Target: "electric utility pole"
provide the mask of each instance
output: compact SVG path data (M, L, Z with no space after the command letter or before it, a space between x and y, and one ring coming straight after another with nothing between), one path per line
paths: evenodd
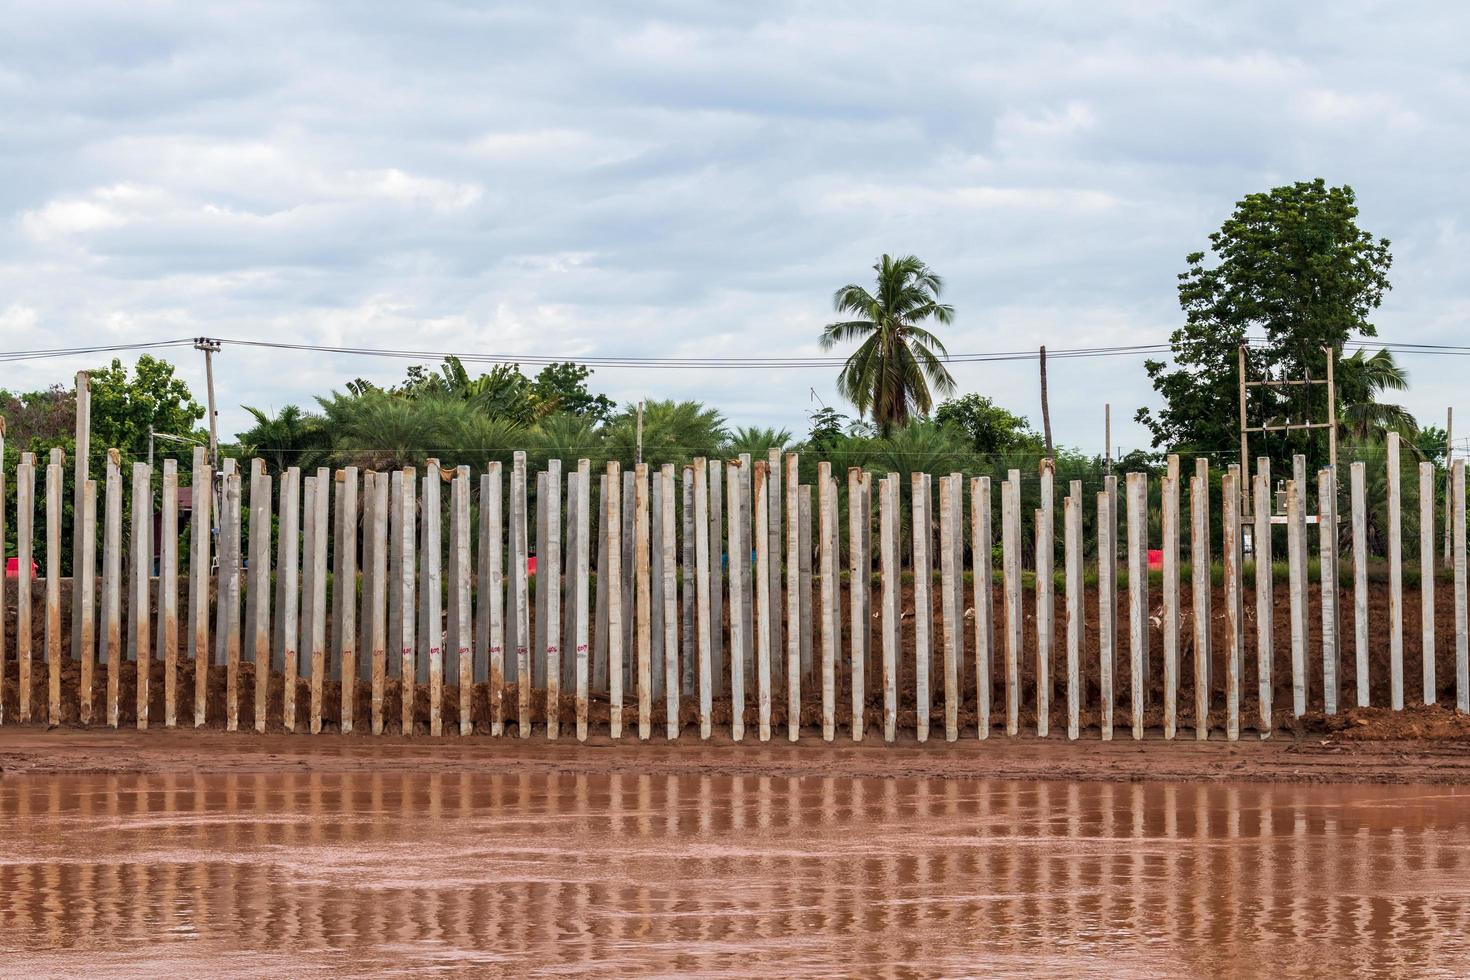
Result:
M205 337L195 338L194 347L204 353L209 423L209 464L218 467L217 417L217 413L212 365L212 355L219 352L221 348L220 341Z
M1047 458L1054 458L1052 434L1049 411L1046 358L1046 349L1044 345L1039 349L1041 403L1045 446Z

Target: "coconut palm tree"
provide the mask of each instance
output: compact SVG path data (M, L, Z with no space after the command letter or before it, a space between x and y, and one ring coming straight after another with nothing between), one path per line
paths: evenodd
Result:
M1361 442L1382 440L1389 431L1396 431L1410 442L1418 430L1418 425L1412 414L1400 405L1384 403L1379 400L1384 392L1408 390L1409 382L1407 371L1398 365L1389 350L1381 349L1371 354L1361 349L1352 355L1341 359L1336 368L1339 405L1339 433L1345 439Z
M930 319L947 326L953 319L953 307L939 302L943 280L913 255L894 258L885 253L876 264L876 294L855 283L836 290L833 299L835 311L854 317L825 325L819 339L824 351L846 341L861 341L838 376L838 389L863 415L870 415L884 435L906 424L913 414L926 414L932 409L933 391L946 396L955 390L954 380L941 361L948 353L941 340L919 324Z
M765 457L769 449L784 449L791 443L792 435L789 430L754 426L742 426L735 429L724 449L726 456L735 457L748 452L754 457Z

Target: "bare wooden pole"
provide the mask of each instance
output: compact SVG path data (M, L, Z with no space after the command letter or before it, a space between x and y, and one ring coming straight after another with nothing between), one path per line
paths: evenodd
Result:
M45 640L48 675L48 724L59 725L61 720L61 682L62 664L60 583L61 579L61 534L63 465L53 462L46 467L46 550L45 615Z
M1456 667L1456 706L1460 713L1470 712L1470 627L1467 623L1466 513L1465 462L1462 458L1451 462L1451 485L1453 552L1454 600Z
M607 637L609 696L609 736L614 739L621 738L623 703L623 680L622 577L619 556L622 537L621 478L619 462L609 461L606 468L605 491L603 495L605 540L607 561L605 570L600 569L600 576L607 578L607 616L605 622Z
M1222 478L1222 559L1224 580L1225 624L1227 741L1238 741L1240 724L1240 672L1244 635L1244 628L1241 573L1241 498L1239 488L1240 470L1232 464Z
M1149 618L1147 563L1147 521L1146 474L1131 471L1126 477L1127 509L1127 541L1129 586L1132 732L1135 740L1142 739L1144 732L1145 649Z
M745 656L744 589L747 578L743 570L749 563L749 553L743 551L745 509L742 505L741 489L744 469L740 463L732 462L726 468L728 507L728 545L732 562L739 561L739 566L732 564L729 577L730 599L730 646L731 736L733 741L742 741L744 733ZM665 593L667 610L671 586L671 509L665 508ZM663 476L665 493L672 491L672 467L666 467ZM669 632L673 624L665 613L666 649L674 649ZM674 677L671 666L668 675Z
M33 550L35 505L34 500L35 487L34 454L23 453L16 472L18 578L17 584L16 642L18 690L18 721L28 723L31 719L32 673L32 619L35 567Z
M1063 501L1064 557L1066 591L1067 631L1066 671L1067 675L1067 738L1075 741L1080 736L1080 662L1084 631L1084 573L1082 547L1082 482L1072 481L1069 495Z
M121 533L122 489L119 452L109 448L106 469L106 487L103 570L103 616L107 667L107 719L110 727L119 728L120 700L119 683L123 653L121 605L121 583L122 537ZM196 690L196 727L202 725L203 699ZM201 649L200 656L208 663L207 649Z
M1402 570L1402 503L1400 485L1400 449L1398 432L1390 431L1387 435L1387 465L1388 555L1390 582L1389 627L1390 635L1391 706L1394 711L1403 710L1403 593Z
M416 470L406 466L400 472L401 493L399 501L400 509L395 515L394 535L400 557L400 576L395 583L401 614L394 637L399 647L400 709L400 733L406 736L413 735L415 713L416 653L417 649L415 603L417 574L415 524L417 508ZM489 468L494 483L493 518L498 521L500 514L499 463L492 463ZM496 638L494 623L492 619L491 683L493 692L498 690L495 684ZM491 603L499 600L499 582L492 569ZM498 699L492 693L492 711L500 705ZM499 559L498 547L491 560Z
M1011 470L1011 475L1002 485L1002 557L1003 587L1006 610L1005 644L1007 735L1014 736L1019 733L1019 664L1022 624L1020 566L1020 538L1021 530L1019 473Z
M930 551L932 538L928 473L914 472L911 476L911 540L914 589L916 736L919 742L927 741L930 731L930 676L932 661L932 574Z
M822 637L821 669L822 729L824 741L833 742L836 732L836 667L839 641L838 632L839 612L837 534L837 492L828 461L821 461L818 467L818 529L820 554ZM799 687L799 640L793 639L789 645L791 651L788 683L792 689ZM790 491L796 484L796 454L788 455L788 508L797 496ZM794 550L788 542L788 563L795 557ZM799 629L799 622L792 622L788 628L794 633ZM788 512L788 536L793 529ZM791 586L792 577L788 568L788 590ZM788 601L789 607L797 607L797 603Z
M1268 458L1258 458L1257 472L1254 478L1254 525L1253 544L1255 567L1255 588L1257 623L1257 664L1260 737L1268 738L1272 730L1272 694L1274 654L1273 629L1274 588L1272 562L1271 511L1271 489Z
M704 457L696 457L693 466L693 521L695 568L696 611L695 624L697 632L696 638L697 674L701 739L709 739L712 734L711 634L716 627L711 623L710 580L710 564L707 461Z
M1432 462L1424 461L1419 464L1420 547L1420 565L1422 696L1424 704L1429 705L1436 703L1435 648L1435 570L1436 566L1434 525L1435 517L1435 466ZM1324 546L1328 539L1324 532L1322 539ZM1323 512L1325 520L1325 507L1318 507Z
M1207 479L1196 472L1190 483L1191 531L1191 595L1193 612L1194 654L1194 707L1196 740L1208 739L1210 704L1210 648L1211 614L1209 592L1211 585L1209 491Z
M192 469L190 559L191 594L190 599L190 631L194 661L194 726L198 729L206 724L208 680L208 671L210 662L209 605L211 558L211 509L213 497L213 473L202 448L195 449ZM112 502L111 475L115 470L115 465L109 461L108 522L110 528Z
M80 551L76 553L74 567L80 578L76 586L81 598L77 628L80 665L79 717L82 725L90 725L93 719L94 705L94 678L96 661L96 590L97 552L96 548L97 502L97 489L95 481L87 479L83 481L82 507L76 516L81 529L79 537ZM3 530L0 530L0 552L4 551ZM3 670L3 645L0 645L0 670ZM0 499L3 499L3 477L0 477ZM0 518L0 529L4 519ZM0 608L4 598L0 597Z
M1161 488L1161 518L1163 546L1162 564L1164 688L1163 707L1164 739L1173 739L1177 733L1178 709L1180 608L1179 529L1180 505L1179 481L1179 456L1171 454Z
M943 637L944 724L946 741L955 741L958 737L958 652L956 644L960 613L957 608L955 582L957 576L956 561L957 530L954 519L954 499L958 488L956 480L946 476L939 479L939 521L941 596L941 614Z
M899 649L899 619L898 496L897 474L890 474L880 481L879 492L880 520L880 548L882 601L881 616L883 667L882 675L884 712L884 742L895 742L897 729L897 673Z
M162 647L160 653L164 664L165 700L165 727L174 728L177 724L178 678L178 543L178 487L177 460L170 458L164 460L162 482L160 580L159 595Z
M280 667L283 673L283 714L294 726L295 704L295 683L299 666L301 555L301 475L298 467L290 467L283 476L281 487L281 515L278 546L277 573L281 588L278 594L281 603L279 616L281 643ZM289 703L290 711L284 710Z
M217 632L224 637L226 676L226 730L238 731L239 703L240 631L239 624L239 589L241 480L238 471L230 470L225 477L221 529L220 596L216 613Z
M1302 520L1303 490L1295 479L1286 482L1291 638L1291 657L1293 688L1293 714L1298 718L1306 712L1305 672L1306 668L1306 641L1305 630L1307 586L1304 573L1305 563L1299 559L1305 546Z
M801 659L801 635L800 519L798 453L786 454L784 476L786 535L785 549L786 593L787 710L789 737L793 742L798 738L801 714L801 689L803 670ZM818 463L818 504L821 541L819 547L826 562L828 543L825 535L828 528L825 507L827 483L830 478L830 462L823 461ZM823 655L825 664L829 644L835 645L832 626L827 623L828 587L835 574L829 576L823 563L821 593L823 604ZM824 686L824 739L826 735L826 695Z
M771 590L769 514L768 463L758 460L753 465L754 526L753 531L756 555L755 583L758 627L756 665L758 708L758 737L761 742L769 741L771 734L771 654L772 631L769 625L771 614Z
M992 673L994 644L992 583L991 522L991 489L989 477L975 477L971 482L972 559L973 563L972 577L975 615L975 669L977 700L977 738L989 738L992 694Z
M1336 714L1338 707L1338 576L1337 531L1334 518L1336 491L1335 470L1329 467L1318 470L1319 501L1319 531L1324 711L1330 715ZM1427 542L1427 573L1432 580L1434 572L1434 543L1432 537ZM1432 655L1427 687L1432 697ZM1431 466L1428 491L1433 495L1433 471Z

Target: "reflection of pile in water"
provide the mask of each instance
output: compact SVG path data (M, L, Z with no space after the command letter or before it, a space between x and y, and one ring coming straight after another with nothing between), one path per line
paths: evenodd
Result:
M1286 587L1279 582L1275 596L1274 716L1279 729L1337 733L1342 738L1470 739L1470 717L1454 713L1454 623L1451 586L1442 582L1436 591L1435 652L1440 704L1430 708L1410 703L1403 713L1382 708L1389 701L1388 586L1374 582L1369 588L1371 709L1356 709L1356 672L1351 601L1341 602L1339 715L1322 715L1321 634L1314 632L1308 654L1309 714L1296 723L1290 718L1291 692L1289 610ZM1097 737L1099 664L1096 591L1086 592L1081 723L1086 737ZM1181 589L1179 737L1193 737L1194 649L1188 585ZM1036 667L1034 593L1027 591L1020 660L1022 731L1035 732ZM912 588L905 586L898 726L910 734L916 725ZM1245 590L1246 638L1240 709L1243 733L1253 732L1258 720L1254 598ZM1225 721L1224 600L1218 586L1213 597L1211 725L1218 731ZM1404 666L1406 700L1417 702L1422 672L1417 589L1405 593ZM1116 650L1114 737L1127 737L1130 685L1125 588L1119 594L1119 622L1124 630ZM1065 728L1065 601L1057 597L1057 637L1052 660L1051 728L1054 737ZM1152 588L1150 700L1144 721L1149 728L1161 728L1162 650L1160 594ZM836 684L837 739L850 740L851 701L845 587ZM975 737L976 717L973 622L966 619L966 658L959 675L962 695L959 717L962 737ZM932 738L943 736L942 617L935 588L933 667L930 674ZM869 738L881 737L880 633L875 620L864 719ZM36 615L32 644L32 719L45 719L47 674L42 616ZM13 605L8 611L4 696L6 723L18 717L18 672ZM193 724L194 669L181 641L177 713L181 728ZM820 738L821 695L816 677L803 680L803 741ZM209 727L224 727L226 669L215 665L209 672L207 715ZM66 725L79 722L79 665L67 660L63 667L62 720ZM254 728L254 666L242 662L238 681L240 729ZM1004 731L1004 650L995 650L990 720L996 732ZM120 676L120 717L123 725L135 723L135 665L124 661ZM786 737L784 670L773 671L772 737ZM399 680L389 677L384 695L385 731L399 732L402 693ZM163 724L164 666L156 661L151 670L150 719L154 727ZM329 680L323 684L323 727L335 731L340 719L340 684ZM281 731L283 678L277 673L269 681L268 730ZM445 734L458 731L458 688L446 678L442 712ZM477 731L489 731L488 685L479 683L472 694L472 715ZM106 667L94 670L93 726L106 723ZM360 682L356 688L355 729L370 731L370 684ZM594 694L588 711L593 730L606 730L610 710L605 694ZM684 696L679 709L686 738L697 735L698 698ZM309 730L310 684L298 681L296 732ZM415 723L427 732L429 708L428 685L414 685ZM624 691L624 737L636 735L637 695L632 687ZM716 697L711 708L714 726L728 734L732 708L728 697ZM575 731L575 702L564 688L559 710L564 739ZM504 699L507 733L515 732L517 697L515 685L507 684ZM745 709L747 739L755 739L756 690L747 683ZM546 715L544 691L531 697L531 716L540 738ZM664 699L653 698L653 725L660 738L665 728ZM1320 625L1318 589L1310 594L1310 621ZM63 616L62 655L70 649L69 617ZM1003 618L1004 603L996 590L996 616ZM815 644L818 658L821 642L818 616ZM63 609L69 606L69 589L63 589ZM37 607L44 594L37 582Z

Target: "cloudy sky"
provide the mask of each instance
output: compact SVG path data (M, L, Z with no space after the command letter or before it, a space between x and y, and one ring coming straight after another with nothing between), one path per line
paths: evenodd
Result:
M866 279L880 252L915 252L944 276L958 319L945 336L952 353L1161 342L1178 321L1174 277L1242 194L1317 175L1358 190L1363 227L1394 241L1393 289L1377 323L1392 341L1463 343L1470 304L1467 155L1470 150L1470 8L1448 3L856 3L309 3L0 3L0 349L8 351L207 335L343 345L548 355L813 355L835 286ZM602 370L593 382L617 398L696 397L719 405L734 424L780 424L801 432L816 398L838 405L829 368L761 373ZM242 427L241 403L278 408L360 376L390 382L405 366L392 360L229 349L218 370L224 433ZM1056 440L1100 450L1102 403L1114 404L1115 439L1126 448L1146 441L1130 415L1152 398L1139 358L1057 361L1051 369ZM961 365L958 381L1040 421L1033 362ZM1465 360L1403 355L1416 383L1407 403L1428 420L1442 420ZM25 389L67 379L96 358L8 363L0 386ZM199 354L180 351L180 373L203 392Z

